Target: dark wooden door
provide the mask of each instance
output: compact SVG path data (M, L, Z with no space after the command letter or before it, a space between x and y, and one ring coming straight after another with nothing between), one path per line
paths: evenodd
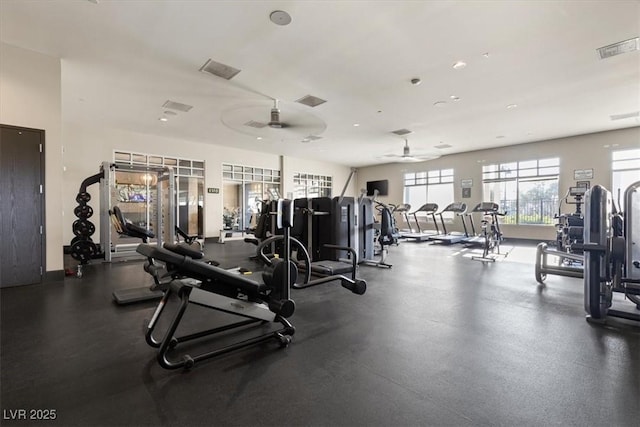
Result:
M30 284L41 282L44 269L44 152L44 131L10 126L0 125L0 287Z

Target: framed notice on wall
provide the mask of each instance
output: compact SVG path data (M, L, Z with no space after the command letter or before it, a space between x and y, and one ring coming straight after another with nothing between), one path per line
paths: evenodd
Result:
M592 169L576 169L578 170L574 170L574 180L589 180L593 179L593 174L594 170Z

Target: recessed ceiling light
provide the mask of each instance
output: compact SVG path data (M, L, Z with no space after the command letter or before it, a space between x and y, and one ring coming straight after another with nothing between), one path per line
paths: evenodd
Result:
M358 123L354 123L353 125L354 127L358 127L361 125Z
M482 56L485 58L489 58L489 52L484 52Z
M514 109L518 107L518 105L516 104L510 104L505 107L508 109Z
M165 117L161 117L160 116L159 121L163 122L167 122L168 120L169 119Z
M173 111L166 110L166 111L162 112L166 115L170 115L173 116L177 115L177 113Z
M615 147L619 146L619 144L615 143L610 145L613 147Z
M382 110L378 110L377 113L382 113L383 111Z
M450 99L453 100L455 102L459 101L461 99L458 96L452 95L451 94Z
M420 85L421 83L421 79L419 78L413 78L410 80L411 84L416 85Z
M255 138L258 140L262 140L264 138L260 137Z
M273 11L270 15L270 19L274 24L282 26L288 25L292 20L291 16L290 16L287 12L279 10L275 10L277 11Z
M605 148L609 148L611 146L608 144L602 146Z
M466 62L462 61L457 61L457 62L453 64L453 68L456 69L462 69L466 67Z
M446 101L438 101L433 104L436 107L443 107L446 103Z

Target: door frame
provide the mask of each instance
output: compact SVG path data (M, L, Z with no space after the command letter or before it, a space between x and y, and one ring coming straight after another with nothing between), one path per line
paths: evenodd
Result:
M46 246L46 186L45 149L46 131L42 129L11 125L0 123L0 127L10 129L34 132L38 133L40 137L40 179L42 188L40 201L41 205L40 213L41 217L41 225L42 229L41 236L41 268L40 283L44 282L47 273Z

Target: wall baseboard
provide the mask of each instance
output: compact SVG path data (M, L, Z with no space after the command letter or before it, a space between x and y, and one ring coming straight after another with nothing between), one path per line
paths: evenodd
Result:
M65 271L63 270L54 270L52 271L46 271L43 277L43 283L45 282L56 281L60 281L64 280L65 276Z

